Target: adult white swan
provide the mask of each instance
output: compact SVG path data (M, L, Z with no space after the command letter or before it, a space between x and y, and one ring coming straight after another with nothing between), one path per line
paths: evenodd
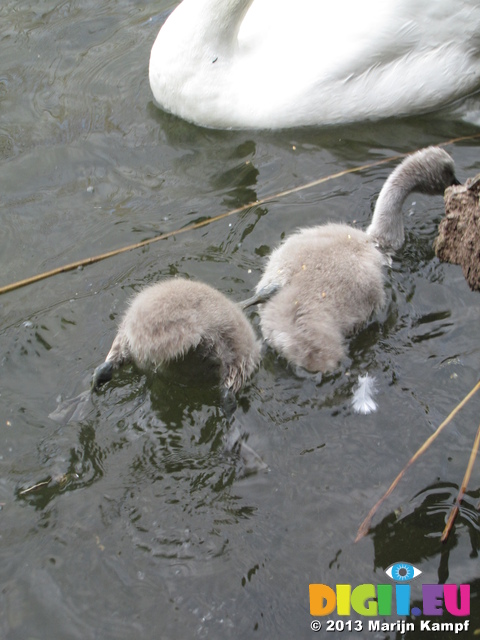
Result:
M443 106L480 88L480 1L474 0L183 0L168 18L159 33L151 51L149 77L154 98L160 107L196 124L216 128L279 128L303 125L341 123L427 112Z

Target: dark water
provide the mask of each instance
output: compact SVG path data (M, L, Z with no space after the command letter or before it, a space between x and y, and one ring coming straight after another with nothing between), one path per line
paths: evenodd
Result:
M184 382L177 371L153 379L127 369L98 395L86 419L63 426L48 418L60 399L72 397L87 388L92 369L104 359L127 299L143 284L178 274L209 282L237 301L249 296L270 250L295 227L323 221L347 221L366 226L375 198L392 166L384 164L257 206L206 227L1 296L0 635L7 640L46 639L212 638L217 639L348 637L349 633L312 633L307 586L311 583L389 583L383 571L396 560L409 561L421 570L423 583L471 583L470 638L480 626L479 516L480 484L476 469L449 542L442 546L439 540L446 517L462 479L478 422L478 399L474 399L409 473L377 515L370 535L354 545L358 525L407 460L478 380L480 297L469 290L458 267L438 263L431 245L443 210L442 198L411 197L406 212L407 243L387 274L388 307L350 343L349 358L335 375L299 377L269 349L261 366L240 396L235 423L270 470L242 478L240 461L224 452L225 423L214 386ZM199 129L155 109L146 76L150 47L171 3L43 1L6 2L0 9L0 68L1 284L166 232L341 170L478 131L469 124L433 117L327 130L314 129L279 132L218 132ZM351 391L358 374L367 370L377 378L379 411L370 417L354 415L350 407ZM479 141L471 140L449 145L461 180L480 172ZM364 638L402 637L394 632L365 632ZM420 599L420 584L412 583L412 602Z

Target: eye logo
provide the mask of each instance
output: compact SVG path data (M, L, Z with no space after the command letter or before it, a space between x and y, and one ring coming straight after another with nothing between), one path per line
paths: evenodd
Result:
M406 583L419 576L423 572L412 565L406 562L396 562L386 569L385 572L390 578L399 583Z

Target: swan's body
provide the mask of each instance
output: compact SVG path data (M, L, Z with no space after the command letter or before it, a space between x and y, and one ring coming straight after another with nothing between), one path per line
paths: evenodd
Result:
M371 224L366 232L351 227L345 224L329 224L298 230L271 254L256 291L261 298L263 292L277 290L260 309L261 330L266 340L292 363L311 371L325 371L334 369L345 355L344 338L365 323L374 312L381 308L385 301L383 269L386 259L379 246L385 249L399 249L404 237L401 207L408 194L414 190L430 193L442 193L447 186L456 183L453 161L445 151L436 147L429 147L406 158L394 171L386 182L378 198Z
M427 112L441 107L480 88L480 4L475 0L362 0L339 0L327 3L320 0L298 0L294 3L284 0L183 0L161 28L151 52L149 74L152 91L160 107L196 124L217 128L277 128L317 124L335 124Z
M127 362L133 362L142 369L154 369L182 357L192 350L197 350L218 362L222 384L227 390L238 391L257 366L260 358L260 347L252 328L239 306L232 302L217 290L203 283L174 278L147 287L134 297L120 324L117 334L104 363L95 369L94 380L95 387L111 377L112 371Z

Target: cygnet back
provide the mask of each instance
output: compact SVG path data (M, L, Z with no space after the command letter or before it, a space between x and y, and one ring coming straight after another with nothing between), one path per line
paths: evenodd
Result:
M238 390L257 366L260 358L260 347L252 328L239 306L232 302L220 292L206 284L175 277L147 287L134 297L120 324L117 335L104 364L98 367L97 381L101 382L109 377L103 375L108 366L116 368L129 361L133 361L141 368L156 368L171 361L182 357L191 350L200 349L205 356L218 360L222 383L227 389Z
M353 332L369 318L371 314L383 305L385 300L382 271L384 258L364 232L342 224L329 224L310 228L302 229L291 236L273 252L257 288L257 292L274 282L280 285L280 290L260 309L261 329L267 341L278 350L291 362L312 371L327 371L336 367L345 354L344 336Z

